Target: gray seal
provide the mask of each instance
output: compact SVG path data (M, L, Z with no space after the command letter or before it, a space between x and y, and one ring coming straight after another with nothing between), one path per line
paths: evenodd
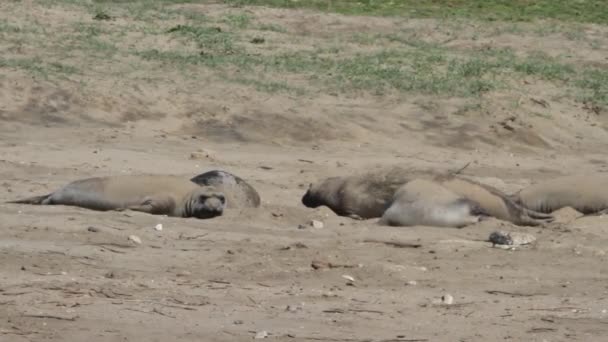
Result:
M397 226L414 226L418 225L440 227L452 227L459 228L479 222L484 217L488 217L487 213L478 203L458 195L435 182L421 179L414 179L401 187L396 191L391 205L384 213L379 222L380 225Z
M122 175L107 177L98 177L76 180L49 194L7 202L12 203L43 205L62 205L75 206L99 211L120 210L133 210L158 215L165 215L177 217L193 217L203 219L211 218L222 214L225 208L226 200L223 194L212 187L201 187L181 177L157 175Z
M501 191L490 186L454 175L442 175L434 177L434 180L444 187L461 196L467 199L478 203L485 212L489 215L502 220L511 222L517 225L537 226L554 221L554 216L525 208L515 202L512 198Z

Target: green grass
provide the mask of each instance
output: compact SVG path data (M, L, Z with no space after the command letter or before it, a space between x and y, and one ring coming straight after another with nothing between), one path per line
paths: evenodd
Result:
M493 48L453 48L436 41L420 39L421 32L413 26L394 31L338 32L332 37L310 35L306 37L316 42L299 45L300 36L277 24L261 24L255 16L234 6L219 13L211 14L171 5L198 1L176 0L96 0L91 3L72 0L50 0L54 5L68 4L99 20L73 23L71 31L61 32L54 43L41 40L49 48L47 58L27 60L6 57L1 60L0 67L19 68L48 76L75 73L78 69L69 67L70 61L84 60L88 63L111 64L116 73L129 71L121 63L120 57L130 58L129 65L145 64L161 71L179 70L187 77L212 74L224 80L250 86L260 91L302 94L305 90L341 94L364 92L380 95L389 93L420 94L439 96L478 97L493 90L510 88L525 76L546 81L579 99L608 107L608 72L593 66L569 62L569 58L553 57L540 53ZM583 27L579 24L550 21L550 25L521 25L516 23L482 24L481 30L469 25L467 17L487 19L528 20L543 18L602 22L605 11L592 10L597 2L531 1L516 0L506 1L413 1L335 0L331 1L263 0L223 0L231 4L267 4L286 7L307 7L353 14L369 14L448 17L458 18L437 21L437 29L444 33L465 30L470 34L486 35L494 30L525 34L541 29L546 34L554 32L571 32L571 39L584 39L585 33L581 30L566 31L562 28ZM6 21L0 21L0 34L19 37L25 44L29 42L23 28ZM122 42L146 35L146 44ZM255 44L252 36L263 40L264 44ZM298 80L297 86L285 80ZM599 47L603 41L599 38L595 44ZM70 57L61 60L57 56ZM154 46L157 41L164 45Z
M369 90L379 95L392 90L404 92L465 96L479 95L487 91L502 87L514 73L535 76L546 80L564 82L577 75L574 68L543 55L533 55L526 58L518 58L508 50L496 50L468 56L454 56L448 49L422 42L409 41L406 48L387 49L370 53L358 53L351 56L340 56L339 49L335 48L272 54L265 56L240 53L211 55L150 50L141 52L140 56L149 60L159 60L165 63L200 65L216 68L240 68L248 72L299 75L318 85L346 92L356 90ZM171 31L187 35L198 42L201 36L209 34L209 28L181 27ZM218 45L224 46L221 40Z
M78 69L69 65L57 62L47 62L38 57L28 58L6 58L0 57L0 68L8 68L24 70L28 71L47 80L58 77L64 79L67 75L79 73Z
M486 20L527 21L538 19L554 19L581 22L587 22L607 24L608 20L607 4L605 0L456 0L429 0L425 1L413 0L224 0L225 3L236 5L261 5L291 8L308 8L345 14L368 15L384 15L414 17L433 17L437 18L456 17L462 17Z

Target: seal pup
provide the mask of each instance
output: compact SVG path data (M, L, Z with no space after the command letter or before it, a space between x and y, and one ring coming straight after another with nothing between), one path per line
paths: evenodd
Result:
M514 200L519 204L531 210L546 213L550 213L565 207L570 207L585 215L605 212L608 208L608 174L601 173L583 174L559 177L540 183L531 185L521 190L513 195Z
M397 166L389 169L344 177L330 177L311 185L301 199L302 204L310 208L316 208L323 205L328 207L338 215L350 217L356 219L367 219L381 217L390 204L397 189L409 181L412 173Z
M261 203L260 197L257 191L243 179L235 175L225 171L219 170L212 170L193 177L193 178L189 180L201 186L211 186L222 192L226 198L228 208L244 208L248 207L255 208L259 207Z
M480 221L481 217L488 216L487 212L475 202L458 195L435 182L421 179L414 179L399 188L396 192L390 206L384 213L378 223L382 225L395 226L413 226L420 225L427 226L460 228Z
M181 177L157 175L121 175L117 176L88 178L74 181L47 195L33 197L7 202L14 203L45 205L62 205L75 206L99 211L118 210L133 210L158 215L165 215L177 217L194 217L204 219L222 215L226 204L226 200L223 194L212 187L201 187Z
M508 196L499 190L487 185L481 184L471 180L454 175L442 175L434 177L434 180L447 189L467 199L478 203L488 215L492 216L499 219L511 222L517 225L523 225L536 226L553 221L553 216L528 209L518 204Z

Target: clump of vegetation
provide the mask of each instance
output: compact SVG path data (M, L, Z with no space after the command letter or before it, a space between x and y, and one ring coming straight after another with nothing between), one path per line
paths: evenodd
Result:
M410 0L273 0L224 0L224 2L237 5L260 5L290 8L309 8L346 14L367 15L382 15L435 18L462 17L486 20L521 21L528 21L538 19L554 19L578 22L586 22L608 24L608 13L605 0L581 0L577 1L563 0L432 0L428 1Z

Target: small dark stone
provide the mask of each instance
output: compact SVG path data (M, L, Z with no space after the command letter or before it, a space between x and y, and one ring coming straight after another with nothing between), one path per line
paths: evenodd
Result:
M93 18L95 20L111 20L112 18L111 16L106 13L102 12L98 12Z

